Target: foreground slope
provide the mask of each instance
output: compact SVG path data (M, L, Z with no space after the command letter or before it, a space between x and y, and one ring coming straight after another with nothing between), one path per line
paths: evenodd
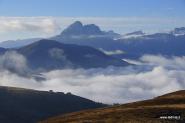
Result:
M44 123L184 123L185 121L185 91L180 91L176 92L165 95L149 100L137 102L121 105L93 110L89 110L78 112L73 113L56 117L48 119L48 120L41 122ZM166 119L164 119L168 116L170 118Z
M96 103L90 100L70 94L65 94L61 92L56 92L38 91L26 89L19 88L5 87L0 86L0 123L34 123L45 118L57 115L76 111L101 107L106 105L104 105L99 103Z

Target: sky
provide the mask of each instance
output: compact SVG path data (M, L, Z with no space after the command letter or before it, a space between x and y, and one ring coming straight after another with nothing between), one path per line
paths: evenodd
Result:
M66 27L74 21L79 20L86 24L93 23L97 24L104 30L113 30L117 32L122 34L133 31L142 30L147 32L151 32L166 31L178 27L185 26L185 0L0 0L0 41L12 39L18 39L36 37L45 37L54 35L59 33Z

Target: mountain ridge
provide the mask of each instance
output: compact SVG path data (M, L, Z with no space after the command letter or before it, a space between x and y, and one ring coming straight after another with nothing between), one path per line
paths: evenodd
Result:
M26 57L29 65L34 69L38 69L39 67L42 69L51 70L55 69L74 68L83 68L87 69L89 68L106 67L111 65L114 66L125 66L129 65L129 64L119 59L109 56L98 50L89 46L81 46L74 44L66 44L58 42L53 40L44 39L34 43L18 49L17 51L21 54Z
M185 31L184 27L176 28L170 32L162 33L147 34L134 36L126 36L126 38L122 35L116 33L112 31L102 31L97 25L93 24L83 25L81 22L77 21L67 27L61 34L48 38L51 40L55 40L62 43L73 44L74 44L93 47L97 49L102 49L106 51L112 51L119 50L125 52L124 54L114 55L116 57L120 59L126 58L129 59L137 59L143 55L146 54L156 55L173 56L184 56L185 54L184 50L185 40ZM143 32L139 31L140 32L136 31L135 33L143 34Z

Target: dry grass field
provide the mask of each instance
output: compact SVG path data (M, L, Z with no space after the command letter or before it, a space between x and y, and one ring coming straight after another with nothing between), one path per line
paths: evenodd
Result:
M88 110L77 112L72 113L60 116L53 117L39 123L185 123L185 91L181 90L183 91L180 91L168 94L149 100L142 101L131 103L104 108L92 110Z

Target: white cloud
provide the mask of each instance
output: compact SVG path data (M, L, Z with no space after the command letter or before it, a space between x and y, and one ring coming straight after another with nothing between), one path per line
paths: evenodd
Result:
M0 31L17 30L22 30L33 31L37 31L37 29L40 31L45 31L43 32L49 33L54 31L59 28L59 24L58 26L55 20L55 18L51 17L2 17L1 15L0 20L1 23L0 23L2 27L1 27L2 29Z
M171 58L166 58L161 56L149 55L144 55L144 56L140 58L142 62L144 62L151 65L159 65L170 68L183 69L185 70L185 56L181 57L175 57L175 56ZM172 59L174 60L171 60Z
M42 33L51 34L55 34L56 32L56 31L60 30L60 28L58 24L56 23L54 19L47 17L0 17L0 33L14 33L18 32L23 34L26 33L38 33L38 34Z
M108 103L122 103L139 100L151 98L163 94L181 89L185 89L185 69L181 67L185 64L184 57L167 58L160 56L147 56L149 55L141 57L143 65L135 67L136 66L122 67L113 67L103 68L89 69L87 70L83 69L79 69L71 70L73 69L60 70L56 70L46 73L42 73L46 80L40 81L39 82L32 78L21 77L15 74L11 73L7 71L0 71L0 85L13 86L29 88L43 90L50 90L66 92L71 92L74 94L90 99L101 102ZM174 64L174 62L176 67L171 67L170 64Z
M66 57L63 50L58 48L53 48L49 50L49 53L52 58L63 60L66 60Z
M115 55L124 54L125 52L121 50L116 50L108 51L101 48L100 49L101 51L108 55Z
M27 62L26 58L22 55L14 51L7 51L6 53L0 56L0 71L8 70L19 74L21 75L26 74L27 70L28 72Z

